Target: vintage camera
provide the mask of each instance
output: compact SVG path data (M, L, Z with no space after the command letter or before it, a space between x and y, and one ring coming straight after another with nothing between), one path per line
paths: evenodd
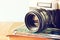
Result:
M31 7L33 8L30 8L34 10L31 10L26 14L25 19L25 23L27 28L32 32L39 33L48 28L55 28L60 29L60 9L58 7L58 3L57 2L55 3L50 3L42 2L38 2L37 4L37 8Z

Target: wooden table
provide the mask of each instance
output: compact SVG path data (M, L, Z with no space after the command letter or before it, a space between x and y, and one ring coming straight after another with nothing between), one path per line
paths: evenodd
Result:
M34 37L25 36L15 35L8 35L9 39L12 40L51 40L51 39L40 37L42 38Z

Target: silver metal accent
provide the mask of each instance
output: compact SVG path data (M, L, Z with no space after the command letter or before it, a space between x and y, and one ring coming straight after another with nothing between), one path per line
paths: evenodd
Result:
M42 7L48 8L52 8L52 3L47 3L39 2L38 1L37 6Z

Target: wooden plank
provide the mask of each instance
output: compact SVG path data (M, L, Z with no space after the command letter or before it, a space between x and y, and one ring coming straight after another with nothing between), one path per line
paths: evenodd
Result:
M41 38L36 37L32 37L24 36L13 35L9 35L7 36L11 39L9 40L52 40L50 39L41 37Z

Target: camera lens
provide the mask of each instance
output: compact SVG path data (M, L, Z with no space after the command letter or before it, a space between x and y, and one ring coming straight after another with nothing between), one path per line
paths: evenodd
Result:
M43 30L47 28L47 24L48 24L50 19L49 18L48 12L42 9L38 9L38 10L28 12L25 17L25 23L28 29L32 32L39 33L43 31Z
M39 20L37 16L34 14L36 13L30 12L26 15L25 21L25 25L26 24L29 30L34 32L34 31L38 30L39 26Z

